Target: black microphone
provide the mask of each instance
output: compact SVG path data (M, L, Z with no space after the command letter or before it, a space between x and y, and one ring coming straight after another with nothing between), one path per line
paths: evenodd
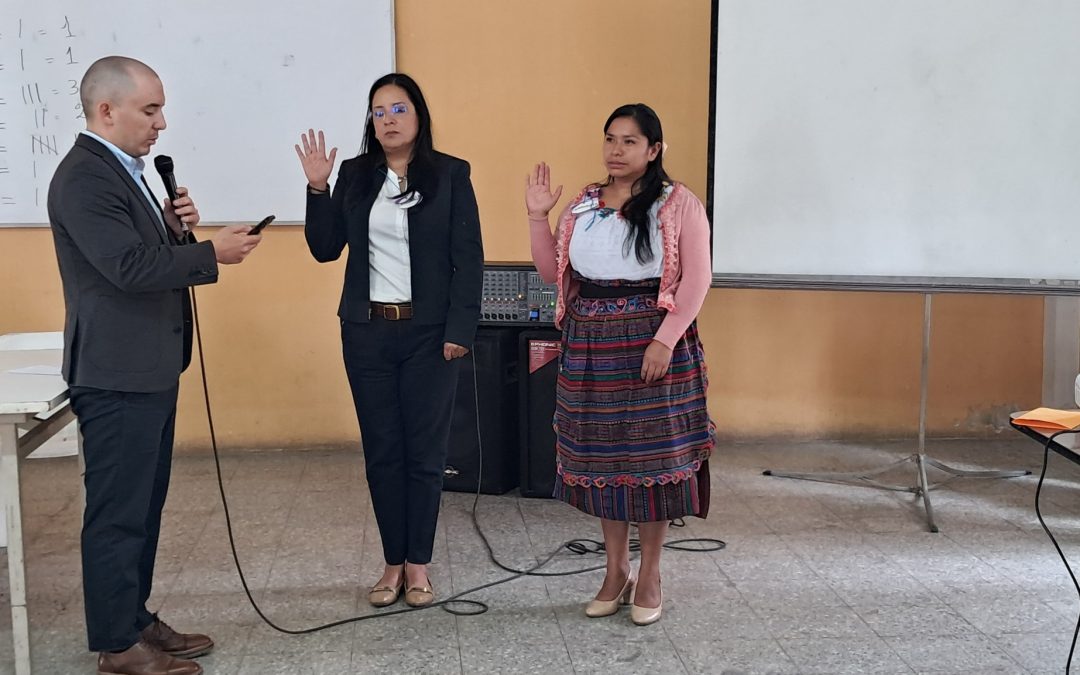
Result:
M174 174L174 164L171 156L162 155L154 157L154 164L156 169L160 175L170 202L174 203L178 199L177 190L177 185ZM182 231L187 233L188 229L186 224L181 223Z
M171 201L177 200L177 184L174 175L174 164L171 157L163 155L159 155L154 158L154 164L163 181L168 197Z

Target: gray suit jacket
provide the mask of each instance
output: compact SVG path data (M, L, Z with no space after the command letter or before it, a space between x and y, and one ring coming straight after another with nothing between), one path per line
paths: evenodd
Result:
M61 275L66 308L63 374L69 385L128 392L160 392L178 384L179 375L191 359L191 312L189 286L216 282L218 273L214 249L210 242L195 243L193 238L182 244L166 233L140 188L108 148L88 136L80 135L55 172L49 187L48 210Z

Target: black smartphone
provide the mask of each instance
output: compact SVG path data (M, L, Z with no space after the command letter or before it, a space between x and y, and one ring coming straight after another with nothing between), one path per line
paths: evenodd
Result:
M252 228L248 233L248 235L256 235L260 233L263 229L275 219L275 215L269 215Z

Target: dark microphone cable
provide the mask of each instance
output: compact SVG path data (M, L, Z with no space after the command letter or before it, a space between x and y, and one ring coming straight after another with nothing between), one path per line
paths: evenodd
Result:
M1057 540L1043 518L1040 502L1041 494L1048 465L1050 449L1055 439L1059 436L1066 434L1080 433L1080 429L1069 429L1056 432L1049 436L1044 445L1044 453L1042 469L1038 480L1035 497L1035 508L1038 520L1043 529L1050 539L1063 563L1078 594L1080 597L1080 584L1070 564ZM1077 637L1080 632L1080 617L1079 615L1073 634L1065 670L1066 675L1069 675L1077 641Z
M489 606L481 601L464 599L469 595L527 576L567 576L605 569L604 565L557 573L544 573L538 572L565 550L579 555L604 552L602 543L586 539L577 539L566 542L534 565L520 570L509 567L497 560L492 547L479 522L477 512L481 490L482 464L482 441L480 437L479 406L477 406L477 430L480 447L480 469L477 481L477 489L471 511L472 524L484 543L490 560L501 569L511 572L510 576L465 590L424 607L409 607L379 612L347 618L305 628L291 629L278 625L262 610L252 594L238 555L223 479L210 399L195 289L190 288L194 332L199 354L200 373L217 479L232 558L245 594L254 611L267 626L281 633L293 635L309 634L352 623L381 618L439 607L451 614L461 616L479 615L488 611ZM725 543L719 540L703 538L678 540L665 543L667 548L697 552L717 551L725 547ZM476 387L475 356L472 356L474 388L474 396L478 404L478 392ZM684 548L689 543L702 543L707 545L701 548ZM524 520L519 502L518 510Z

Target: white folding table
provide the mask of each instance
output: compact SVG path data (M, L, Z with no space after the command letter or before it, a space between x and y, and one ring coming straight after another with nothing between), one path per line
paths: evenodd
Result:
M61 376L41 372L60 366L62 358L62 335L58 333L24 333L0 336L0 500L6 525L11 608L16 675L30 674L29 627L26 599L25 569L20 490L19 461L75 420L68 401L68 387ZM36 372L11 372L28 368Z

